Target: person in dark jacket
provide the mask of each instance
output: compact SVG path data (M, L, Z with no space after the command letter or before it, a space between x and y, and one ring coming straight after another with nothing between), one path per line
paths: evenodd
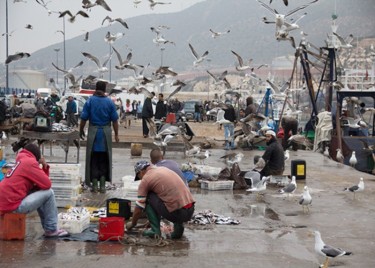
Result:
M277 141L275 131L269 130L265 133L267 143L267 147L263 155L256 165L258 166L261 161L265 164L263 168L260 172L260 177L272 175L282 175L284 170L285 163L284 152L281 144Z
M249 96L248 98L247 96L246 102L246 106L247 106L245 110L245 116L249 115L250 114L255 114L257 113L258 105L254 103L253 98L254 97Z
M295 118L288 116L284 116L281 121L281 125L283 129L284 132L284 136L282 142L283 149L286 150L288 147L288 139L291 137L290 133L291 131L292 135L296 135L298 130L298 120ZM293 144L293 150L297 151L297 145L295 144Z
M66 115L67 123L68 127L78 127L78 123L76 115L78 114L77 105L73 97L74 96L70 96L69 95L68 100L66 107Z
M151 119L154 116L152 104L152 97L146 97L146 98L143 105L142 112L142 121L143 137L146 138L148 137L149 133L149 128L147 124L147 121ZM151 92L153 96L155 96L155 92Z
M229 102L227 103L228 107L227 109L224 109L225 113L224 114L224 119L225 119L231 122L229 123L225 123L223 124L224 128L225 144L225 150L234 149L235 149L234 138L233 139L234 133L234 126L236 121L236 117L234 108Z
M158 96L158 101L156 105L155 115L155 119L157 119L159 120L166 117L167 115L167 107L165 103L164 102L163 95L161 92Z

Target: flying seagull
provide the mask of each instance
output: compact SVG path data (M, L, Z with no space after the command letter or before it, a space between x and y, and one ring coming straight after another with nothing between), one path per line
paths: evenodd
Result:
M159 4L160 5L167 4L171 4L171 2L162 2L151 0L149 0L150 4L149 4L151 9L153 10L155 6Z
M257 199L259 198L260 194L260 192L262 192L266 191L268 178L269 177L263 176L261 181L260 181L255 185L253 187L246 190L248 192L256 192L257 194Z
M33 28L34 27L30 24L26 24L25 28L28 29L32 30Z
M336 248L329 245L326 245L321 238L321 235L319 231L314 231L315 239L315 251L319 254L326 257L326 259L323 265L324 268L327 268L329 263L329 258L333 258L345 255L349 255L353 254L351 252L347 252L343 250L340 248Z
M196 66L202 62L203 62L205 58L206 58L209 53L210 52L206 51L201 55L203 56L199 56L198 54L190 43L189 42L189 46L193 55L196 60L193 62L194 66Z
M104 0L97 0L94 2L92 2L88 0L82 0L82 7L85 9L89 9L96 6L102 6L105 10L109 11L113 11L111 9Z
M115 68L121 70L125 69L126 67L126 65L128 65L132 57L132 53L130 51L127 55L127 56L125 60L122 60L121 54L113 47L112 47L114 51L117 56L119 63L119 65L116 65Z
M214 80L216 85L223 84L224 84L227 89L231 89L231 85L230 84L226 78L226 76L228 72L226 71L223 72L220 76L216 76L207 70L206 71Z
M230 33L230 30L228 30L224 32L216 32L211 29L208 30L210 31L212 35L210 35L214 38L216 38L226 34Z
M251 66L250 65L244 65L244 63L242 57L237 53L232 50L231 51L237 58L239 65L240 66L236 66L236 70L239 71L245 71L243 70L251 69ZM253 61L252 60L252 59L249 60L249 64Z
M82 52L83 56L84 56L91 60L96 64L98 68L97 71L103 75L103 73L108 71L108 68L106 66L109 61L111 58L112 54L101 64L98 58L88 53L84 52Z
M70 74L72 74L73 70L83 65L83 61L80 61L77 65L67 70L62 69L57 66L53 63L52 64L57 70L63 72L64 74L64 76L66 76Z
M22 52L18 53L11 55L8 56L5 62L5 64L9 64L10 62L19 60L23 58L27 58L30 57L30 54L25 52Z
M81 15L82 17L89 18L89 15L83 11L81 11L81 10L77 12L73 17L72 13L68 10L61 12L60 13L59 18L66 16L64 15L68 15L70 16L69 20L72 24L75 20L77 15Z
M112 44L118 39L122 38L125 34L126 33L121 33L119 32L115 34L112 34L108 31L104 39L106 43Z
M309 206L312 202L312 198L309 192L308 186L304 186L304 189L303 194L300 198L299 203L302 207L303 209L304 214L306 208L306 212L309 212Z
M355 199L355 193L357 192L364 191L364 182L362 177L361 177L359 182L358 185L354 185L354 186L348 188L344 188L344 191L349 191L354 193L354 195L353 199Z
M115 22L119 22L122 25L127 29L129 29L127 24L122 18L118 18L112 19L111 17L107 16L103 19L102 24L103 26L104 22L108 20L109 24L110 25Z

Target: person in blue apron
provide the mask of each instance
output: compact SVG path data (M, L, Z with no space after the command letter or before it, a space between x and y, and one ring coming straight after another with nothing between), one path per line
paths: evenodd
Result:
M80 130L80 136L83 140L85 136L84 129L87 121L89 121L88 133L87 137L86 150L85 183L91 187L92 192L98 192L98 181L100 185L100 192L105 194L105 181L112 182L112 141L111 124L115 134L115 141L119 143L118 128L118 116L115 105L111 99L107 97L105 93L106 89L106 82L102 81L98 81L96 84L96 91L86 102L81 113Z

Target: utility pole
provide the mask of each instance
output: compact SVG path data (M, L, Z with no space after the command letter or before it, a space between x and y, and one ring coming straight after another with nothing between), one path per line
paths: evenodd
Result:
M56 53L56 65L58 68L58 54L60 50L60 48L55 48L54 50ZM58 84L58 72L60 71L56 70L56 84Z
M6 0L6 59L7 59L9 55L8 48L9 29L8 28L8 0ZM9 87L9 71L8 64L6 64L6 89L10 88Z

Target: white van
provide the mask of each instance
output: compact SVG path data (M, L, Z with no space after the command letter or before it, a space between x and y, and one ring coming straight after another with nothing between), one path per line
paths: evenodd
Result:
M50 88L38 88L37 90L37 94L38 92L41 96L42 97L45 99L47 99L51 94L52 93L52 89Z

